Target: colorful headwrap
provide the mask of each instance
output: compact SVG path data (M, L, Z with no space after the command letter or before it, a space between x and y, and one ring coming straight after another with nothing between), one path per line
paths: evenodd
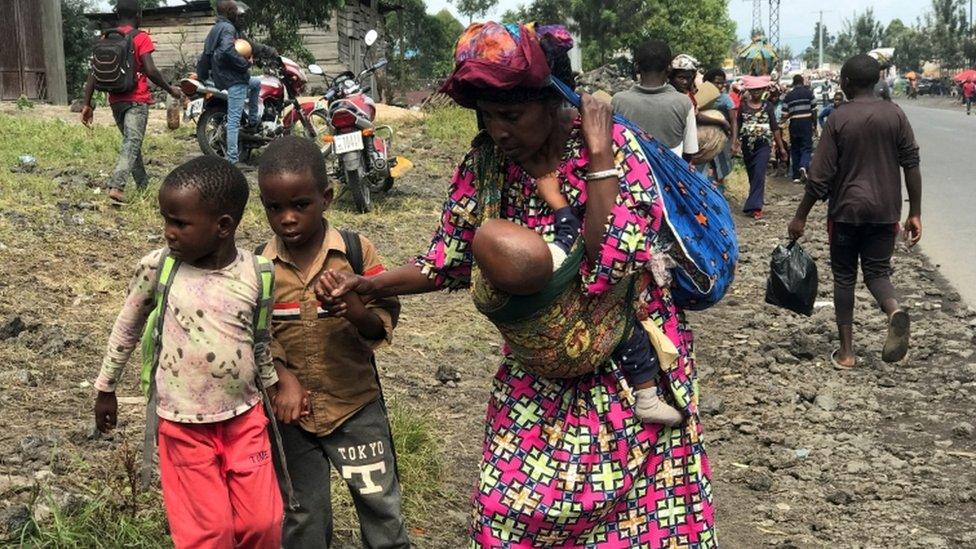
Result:
M564 27L553 25L543 26L488 22L471 24L462 34L457 43L455 51L455 69L440 90L454 99L459 105L474 109L478 96L501 96L500 92L523 90L544 90L548 87L551 68L546 53L551 57L572 48L572 39Z
M743 76L742 83L745 90L752 90L768 88L771 84L771 76Z

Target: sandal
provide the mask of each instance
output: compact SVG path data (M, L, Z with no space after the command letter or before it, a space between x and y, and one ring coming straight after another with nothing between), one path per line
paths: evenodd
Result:
M840 370L849 370L854 369L857 365L857 360L855 356L855 363L849 366L839 363L836 358L836 354L840 350L838 349L832 352L830 356L830 360L834 368Z
M910 327L910 319L907 313L903 310L899 309L892 314L888 322L888 330L887 337L882 352L882 360L887 363L891 363L901 361L906 355L909 347Z
M109 199L112 205L118 207L125 205L125 195L123 190L115 188L111 188L107 194Z

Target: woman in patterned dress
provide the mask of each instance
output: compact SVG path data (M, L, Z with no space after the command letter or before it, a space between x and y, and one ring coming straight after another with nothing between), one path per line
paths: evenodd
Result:
M647 159L630 131L612 122L612 112L595 99L584 96L580 116L567 116L560 98L549 85L551 59L571 44L565 29L488 23L469 26L457 44L455 71L443 89L461 105L476 109L485 128L454 174L441 219L430 246L414 263L370 278L349 277L322 284L325 300L352 290L368 296L400 295L469 287L472 264L471 243L481 218L499 217L536 230L549 241L554 237L554 214L535 192L535 179L557 173L563 193L582 220L587 257L579 272L587 294L601 294L620 282L637 283L637 318L652 321L676 351L673 361L662 360L659 391L684 411L687 419L675 428L641 422L635 417L632 391L619 367L611 359L595 373L569 379L544 379L525 370L508 354L497 371L488 405L484 443L470 533L472 547L716 548L709 463L702 446L692 336L666 285L658 285L652 271L662 271L671 236L663 223L663 204ZM502 180L500 194L485 194L482 167L495 162Z

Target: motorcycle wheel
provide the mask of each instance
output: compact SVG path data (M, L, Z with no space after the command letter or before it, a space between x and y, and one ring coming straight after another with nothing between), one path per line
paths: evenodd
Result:
M197 123L196 134L198 144L201 150L205 155L216 156L222 158L226 158L226 146L225 142L226 136L226 110L219 108L214 109L207 109L201 115Z
M345 171L345 183L351 192L358 211L361 213L368 213L371 209L372 205L369 186L363 180L358 170Z

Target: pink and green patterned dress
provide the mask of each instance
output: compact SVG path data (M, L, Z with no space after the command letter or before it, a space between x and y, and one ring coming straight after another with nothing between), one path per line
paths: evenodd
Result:
M488 406L480 478L473 498L472 547L712 548L716 547L709 463L702 444L692 335L680 310L671 302L669 290L657 286L649 268L654 257L666 254L669 239L663 221L663 203L647 161L630 130L616 125L613 132L617 165L621 172L621 191L613 209L598 261L590 269L585 262L581 273L588 292L602 293L631 273L639 272L639 319L652 318L681 354L675 366L661 375L660 390L686 411L688 418L679 428L641 423L634 415L632 391L619 367L609 361L596 373L573 379L546 379L532 375L507 355L496 374ZM427 253L417 258L417 264L443 288L455 289L468 287L472 266L471 241L482 213L475 173L477 148L456 169L439 226ZM497 215L535 230L551 241L554 234L554 215L535 191L535 181L514 163L508 163ZM588 159L577 120L559 169L563 193L582 219L587 199L585 179Z

